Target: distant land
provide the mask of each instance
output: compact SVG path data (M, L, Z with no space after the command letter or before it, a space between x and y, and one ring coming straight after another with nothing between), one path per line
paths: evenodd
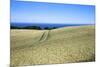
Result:
M78 26L91 25L95 25L93 24L52 24L48 23L50 24L46 23L25 23L27 22L23 23L19 23L21 22L17 23L11 22L11 24L10 22L11 26L23 27L30 26L38 26L42 29L44 29L46 27L50 28L57 27L55 28L65 27L74 26Z

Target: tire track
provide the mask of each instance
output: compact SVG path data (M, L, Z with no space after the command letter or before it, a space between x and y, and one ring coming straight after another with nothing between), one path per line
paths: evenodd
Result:
M39 42L43 42L43 41L47 40L50 33L50 30L46 30L46 32L45 30L39 40Z
M50 34L50 30L47 30L43 32L38 41L37 41L32 44L31 45L18 47L12 48L12 50L23 49L28 48L34 46L35 48L36 45L37 44L38 44L47 40ZM34 43L35 45L33 45Z

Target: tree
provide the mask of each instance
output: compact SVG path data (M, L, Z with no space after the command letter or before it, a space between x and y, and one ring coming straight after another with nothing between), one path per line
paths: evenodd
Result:
M9 27L12 29L22 29L20 27L14 26Z
M24 27L24 29L35 29L40 30L42 29L38 26L26 26L28 27Z

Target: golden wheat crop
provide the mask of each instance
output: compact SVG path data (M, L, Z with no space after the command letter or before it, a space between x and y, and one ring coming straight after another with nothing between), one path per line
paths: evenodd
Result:
M67 27L51 30L22 30L24 29L20 30L13 30L12 28L11 33L11 65L17 66L22 65L20 66L25 65L29 65L46 64L51 64L66 63L79 62L94 61L95 59L95 33L94 33L95 31L94 26L79 26L77 27Z

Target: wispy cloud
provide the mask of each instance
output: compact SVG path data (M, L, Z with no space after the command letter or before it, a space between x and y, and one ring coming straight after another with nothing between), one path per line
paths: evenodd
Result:
M76 4L89 5L95 5L95 0L15 0L18 1L25 1L34 2L32 1L40 2L44 2L57 3L63 3Z

